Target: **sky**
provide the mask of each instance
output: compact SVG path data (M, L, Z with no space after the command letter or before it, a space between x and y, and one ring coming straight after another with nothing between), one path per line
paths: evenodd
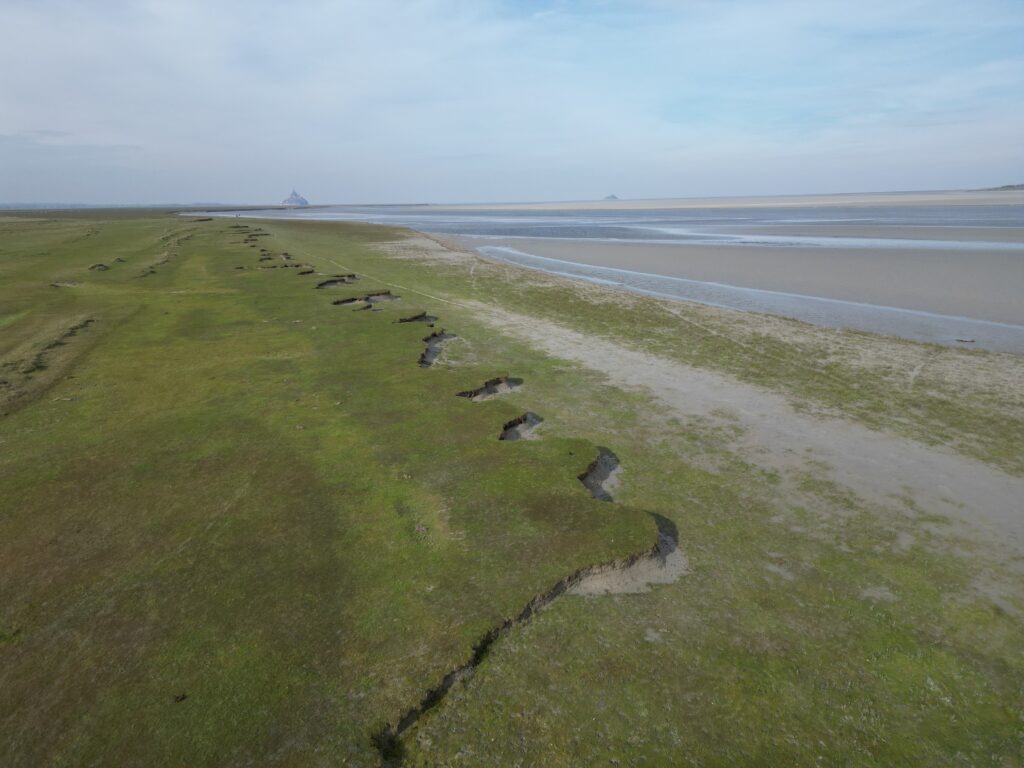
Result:
M974 188L1024 182L1024 0L331 0L0 0L0 201L139 204L204 202L277 203L294 188L314 203L582 200L614 195L635 198Z

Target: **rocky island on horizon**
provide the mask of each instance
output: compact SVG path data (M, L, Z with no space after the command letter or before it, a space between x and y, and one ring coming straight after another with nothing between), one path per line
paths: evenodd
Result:
M309 206L308 200L298 194L294 188L290 194L286 199L282 201L282 205L291 206L296 206L300 207Z

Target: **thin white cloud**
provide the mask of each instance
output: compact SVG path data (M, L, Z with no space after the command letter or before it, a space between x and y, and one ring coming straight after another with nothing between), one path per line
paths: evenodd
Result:
M905 3L780 1L472 2L465 0L377 0L201 3L196 0L107 3L14 0L0 5L0 135L37 131L33 142L0 141L0 200L126 201L196 200L273 201L295 186L316 201L517 199L620 195L639 196L985 185L1024 177L1024 151L1014 136L1024 134L1024 7L1011 0L914 0ZM102 147L142 147L102 168Z

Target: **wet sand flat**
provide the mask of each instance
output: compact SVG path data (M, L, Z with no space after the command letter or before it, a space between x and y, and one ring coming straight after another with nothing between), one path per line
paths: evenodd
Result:
M745 208L759 208L918 205L1024 205L1024 190L956 190L944 191L824 194L761 196L671 198L657 199L621 199L609 200L506 203L430 206L436 210L521 210L547 211L660 209Z
M780 225L767 224L726 226L716 227L715 232L747 235L756 234L779 236L794 236L944 241L952 243L961 242L977 242L1019 244L1024 254L1024 227L974 227L901 225L875 224L868 225L848 224L823 224L801 223Z
M543 257L591 265L750 288L867 303L1024 326L1024 250L955 249L804 247L651 244L532 238L480 238L463 235L457 239L469 247L494 246L506 247ZM862 230L859 236L871 236Z

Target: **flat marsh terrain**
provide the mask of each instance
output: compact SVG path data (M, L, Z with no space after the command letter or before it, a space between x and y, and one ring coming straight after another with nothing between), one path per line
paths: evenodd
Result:
M1024 358L901 341L632 295L493 263L409 231L355 224L195 218L160 212L101 211L0 215L0 766L735 766L1017 766L1024 757Z

